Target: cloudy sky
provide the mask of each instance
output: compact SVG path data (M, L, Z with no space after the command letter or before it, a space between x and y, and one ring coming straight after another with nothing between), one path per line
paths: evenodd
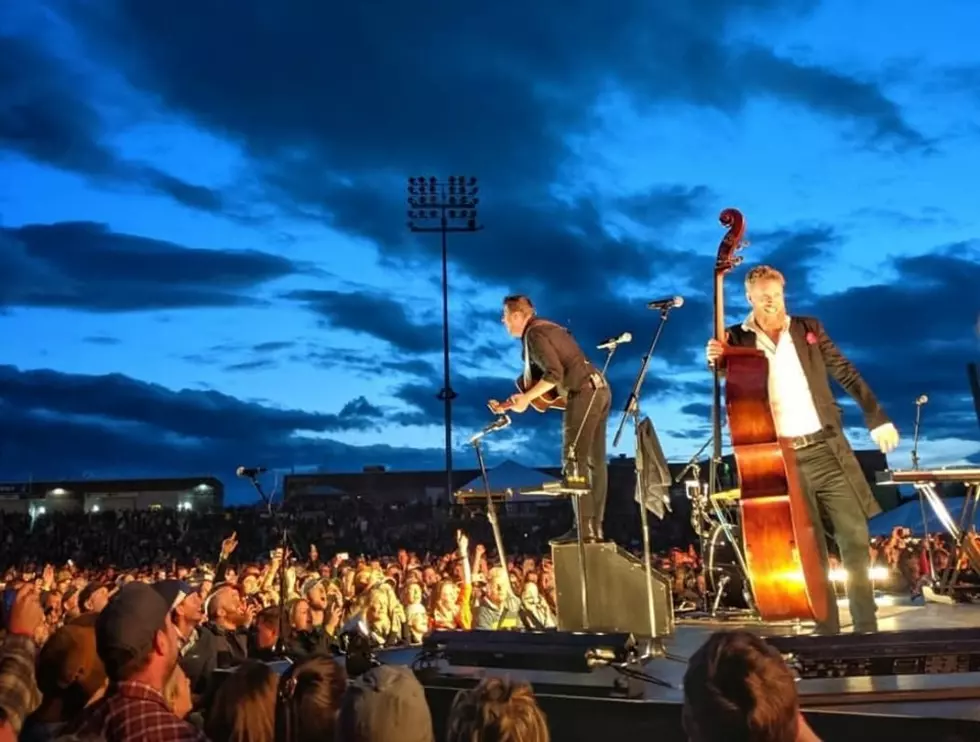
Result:
M891 0L717 0L451 3L171 0L39 0L0 4L0 400L0 478L212 474L225 478L239 464L350 470L369 464L428 469L442 463L439 238L406 230L406 176L462 174L479 177L481 233L454 236L449 244L456 465L473 466L466 438L489 420L485 399L506 396L520 365L519 350L498 325L501 296L529 292L544 315L570 326L584 346L627 330L635 339L615 356L610 375L620 407L658 320L644 302L677 293L687 299L664 331L643 399L671 458L688 459L708 435L709 380L700 357L711 322L711 287L721 208L736 205L748 218L746 264L728 278L728 318L746 312L740 284L746 266L768 261L786 272L791 312L816 314L863 372L906 438L893 463L907 466L915 397L927 393L922 463L933 465L980 460L980 442L964 366L979 357L980 255L973 176L980 168L980 70L970 29L980 23L980 7L970 0L937 0L929 7ZM533 464L557 464L558 416L528 413L496 441L491 454ZM868 445L857 410L844 407L854 444Z

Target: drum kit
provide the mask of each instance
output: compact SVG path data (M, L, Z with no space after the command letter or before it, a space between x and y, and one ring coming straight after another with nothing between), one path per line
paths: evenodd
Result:
M737 515L740 490L734 489L709 493L706 485L696 479L687 486L687 495L691 503L691 526L700 540L706 591L704 610L713 617L725 614L755 614L755 609L745 561Z
M738 523L740 490L732 489L710 493L695 471L695 479L688 484L687 495L691 502L691 526L701 541L706 590L704 611L712 617L756 614ZM980 509L980 469L973 467L952 467L941 469L890 470L877 473L878 484L898 485L905 484L914 486L922 501L924 527L926 510L931 510L941 527L950 537L954 550L963 555L962 563L957 559L941 573L933 575L934 590L939 595L950 592L964 563L980 574L980 543L974 538L973 521ZM958 520L950 512L936 487L945 483L965 484L967 492Z

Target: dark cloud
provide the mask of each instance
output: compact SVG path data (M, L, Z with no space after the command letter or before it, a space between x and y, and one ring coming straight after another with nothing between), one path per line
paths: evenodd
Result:
M185 476L192 472L217 475L229 483L236 466L253 462L272 468L313 467L325 470L350 471L364 466L381 464L400 469L439 468L443 459L442 449L399 448L386 445L352 446L336 440L265 434L259 429L243 429L237 437L188 442L173 439L156 431L140 431L94 421L10 410L4 419L18 434L3 439L2 472L7 481L46 478Z
M715 202L717 196L704 185L692 187L676 185L654 188L642 193L629 196L619 200L616 207L630 219L642 225L652 225L665 221L671 225L703 214L706 206Z
M277 367L278 365L273 359L254 359L256 360L246 361L231 364L224 366L224 371L235 372L247 372L269 370Z
M917 142L922 139L877 86L836 71L800 64L760 49L745 50L728 43L728 32L764 17L809 11L815 2L787 4L781 0L699 3L697 13L628 0L611 12L607 4L587 3L571 7L508 2L481 10L458 5L433 15L393 2L367 16L358 6L328 9L313 5L258 10L258 3L246 3L229 12L222 4L181 1L162 7L133 0L118 0L96 7L72 4L71 19L139 86L159 94L172 108L190 113L208 128L241 134L260 157L286 155L285 146L313 149L341 171L438 170L502 174L520 162L520 182L552 173L563 157L561 135L588 121L592 99L613 81L647 100L682 100L736 111L749 95L777 95L832 114L869 123L876 135ZM379 91L405 90L406 95L379 95ZM446 91L456 100L447 108Z
M218 4L183 1L162 7L133 0L117 0L98 6L70 4L67 11L95 57L121 70L137 88L157 96L165 105L211 131L243 143L271 196L285 209L327 220L337 229L376 241L386 260L433 263L439 247L436 239L409 239L403 227L405 175L452 174L478 175L486 194L480 219L489 226L485 234L454 239L450 251L453 264L478 281L526 291L578 293L601 305L612 300L629 284L643 285L691 266L690 253L610 227L616 214L665 229L691 218L715 218L706 208L712 193L703 186L663 185L643 195L608 203L592 196L559 200L553 188L573 154L570 136L596 126L594 103L603 93L620 88L636 102L693 104L735 113L754 96L778 96L865 127L875 141L921 148L924 140L877 85L840 72L800 63L730 41L738 29L761 20L784 21L811 10L815 3L754 0L699 3L698 12L628 0L611 12L607 4L589 3L568 7L509 2L478 11L468 5L443 9L436 17L393 2L366 15L360 6L259 8L247 2L230 12ZM705 27L701 13L711 13L712 23ZM333 321L334 303L324 307Z
M90 336L83 338L83 342L94 345L108 346L112 346L120 344L121 340L115 337L103 335L96 335L94 336Z
M907 434L911 434L915 400L921 393L930 396L925 433L932 438L955 437L976 441L978 432L966 371L967 364L979 360L980 346L975 330L979 306L977 288L980 284L980 243L958 243L929 254L894 259L891 266L896 275L891 282L854 287L838 294L813 297L806 307L822 319L829 333L854 361L895 420Z
M910 124L897 103L887 97L876 80L863 79L822 66L803 63L777 55L768 49L754 47L744 52L736 58L738 63L733 69L734 74L756 83L756 93L767 93L784 100L795 102L832 117L852 121L865 131L866 139L876 145L887 145L903 151L933 152L936 144Z
M752 265L764 262L778 268L796 292L808 296L816 291L819 269L833 264L843 240L840 234L830 225L812 225L798 228L785 228L767 231L751 231L751 250L743 253ZM759 254L751 255L756 247L761 248ZM735 292L733 298L740 298L742 292Z
M137 187L166 195L189 207L218 213L224 209L222 194L209 188L189 183L149 165L122 158L105 140L106 124L98 109L87 95L93 92L79 73L43 49L38 43L8 35L0 35L0 148L15 152L41 163L85 176L103 185Z
M396 348L415 353L421 353L439 350L443 345L442 324L428 323L419 323L409 316L407 305L388 296L366 291L347 293L329 290L299 290L291 292L285 296L301 303L322 317L332 326L365 334L387 342Z
M253 250L214 250L190 248L165 241L114 232L104 225L85 222L65 222L45 225L29 225L16 228L0 228L0 270L0 300L0 305L71 308L97 312L117 312L194 307L215 307L253 304L257 301L248 292L264 283L303 271L304 267L285 258Z
M377 379L380 372L386 374L392 372L402 379L406 376L425 377L435 374L434 365L423 358L396 356L386 353L375 353L349 348L315 348L303 353L294 354L291 359L299 363L311 364L331 369L341 366L366 378Z
M353 447L335 439L346 431L375 430L383 412L363 397L350 401L337 413L314 413L282 409L237 399L214 391L173 390L120 375L92 376L51 371L23 371L5 365L0 368L0 404L7 429L17 434L4 436L2 466L6 477L79 476L85 472L111 475L231 471L242 461L255 461L271 467L314 466L341 468L377 463L397 466L438 465L439 452L422 448L402 450L386 446Z
M664 184L625 199L594 194L554 195L568 184L564 168L575 157L570 141L596 125L594 102L609 89L624 93L640 110L647 104L709 107L734 115L753 98L776 96L854 127L862 145L928 152L930 144L875 82L733 42L740 25L799 18L817 3L806 0L708 0L691 7L627 0L619 4L447 6L436 16L401 3L377 7L238 3L233 11L216 2L111 0L62 6L92 53L171 112L243 146L271 201L284 211L308 216L376 244L386 265L429 271L438 265L439 241L434 235L412 237L404 227L405 176L459 173L481 177L483 233L452 236L448 250L455 274L501 293L529 292L543 315L568 325L593 360L603 361L594 345L607 336L630 330L635 341L618 352L610 369L616 409L624 400L659 319L643 306L650 298L681 293L687 302L671 314L644 389L644 411L656 420L659 401L682 399L689 414L703 417L711 388L706 382L679 381L678 372L704 368L700 353L712 322L711 277L718 227L704 249L673 248L671 231L694 220L715 226L720 205L711 189L699 184ZM336 434L390 421L435 426L441 422L441 325L388 296L307 290L289 296L332 325L378 338L399 351L393 358L348 349L262 343L235 359L237 365L286 360L345 367L364 375L390 374L401 409L386 409L359 399L334 416L283 411L226 397L184 397L215 392L169 392L114 376L112 394L88 407L61 391L55 373L41 407L16 408L28 437L46 432L38 409L54 410L78 436L94 425L101 440L140 460L159 461L135 435L129 448L116 440L118 418L181 436L212 436L196 461L234 452L228 431L264 431L257 439L245 438L242 453L292 463L346 456L350 462L441 465L439 452L345 447L296 435L296 431ZM245 301L246 289L300 269L291 262L262 255L207 273L210 259L232 260L229 253L201 251L160 268L167 285L145 264L127 254L106 266L53 257L41 261L18 235L12 251L0 251L0 275L28 276L46 291L26 304L107 310L151 306L213 306ZM822 296L816 272L838 255L840 235L826 226L810 225L748 234L759 243L758 257L783 268L796 288L791 307L817 313L858 362L889 408L898 407L907 390L880 380L872 352L888 336L899 349L907 345L868 317L901 325L907 302L942 301L964 286L956 275L929 276L930 261L898 266L908 283ZM71 89L55 111L67 72L44 56L30 96L31 127L1 113L0 130L29 132L0 139L36 160L117 181L120 175L202 209L218 209L221 196L120 161L101 141L103 122ZM486 398L510 393L520 354L487 334L500 308L467 309L453 316L455 423L463 431L487 422ZM493 445L518 445L554 460L558 415L527 414ZM27 81L25 66L0 63L0 80ZM80 297L80 281L93 282L101 298ZM170 422L184 407L191 406L190 422ZM93 377L64 377L87 390ZM933 337L915 318L911 334ZM167 399L168 414L150 401L156 394ZM938 387L953 384L952 375L934 379ZM734 293L728 310L745 311Z
M373 429L379 421L355 414L360 408L355 407L337 414L310 413L296 410L278 410L243 401L215 391L171 390L159 385L144 383L120 374L93 376L60 373L52 370L21 371L11 366L0 366L0 397L8 408L25 412L54 412L68 417L101 419L109 423L134 424L169 432L192 439L234 438L245 430L260 427L269 435L287 435L299 431L323 433Z
M297 344L293 341L266 341L252 346L252 351L259 353L269 353L289 349Z

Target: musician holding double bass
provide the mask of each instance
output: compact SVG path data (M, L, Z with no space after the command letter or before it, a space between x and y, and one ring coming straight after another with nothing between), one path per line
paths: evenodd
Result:
M532 403L553 398L557 409L564 407L562 431L562 469L567 475L573 458L580 474L588 474L589 494L577 496L578 507L582 507L583 539L586 543L604 539L602 529L607 491L606 434L611 402L610 390L602 374L588 359L567 328L537 316L532 301L525 295L512 295L504 298L502 321L509 334L523 342L524 371L520 385L523 390L502 403L495 400L489 400L490 409L496 413L508 411L523 413ZM554 544L575 542L578 537L577 520L572 530L550 542Z
M869 572L870 564L868 518L880 511L854 453L842 431L841 415L828 382L831 375L860 405L872 438L884 454L893 451L899 442L898 432L857 370L832 341L819 320L811 317L790 317L786 312L784 275L770 266L755 266L745 279L746 295L753 311L743 323L726 328L727 344L737 347L754 347L763 352L769 361L769 401L778 436L793 449L801 482L816 534L830 603L830 614L826 622L816 625L819 633L840 633L840 622L829 574L824 517L830 522L848 578L846 588L855 632L877 631L876 607ZM706 356L712 364L724 353L724 345L714 338L707 343Z

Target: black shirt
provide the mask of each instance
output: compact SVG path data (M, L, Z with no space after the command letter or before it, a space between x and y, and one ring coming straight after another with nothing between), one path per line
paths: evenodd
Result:
M596 371L568 329L550 321L535 317L529 321L524 331L523 338L531 367L533 381L544 380L557 385L562 394L582 389L589 376Z

